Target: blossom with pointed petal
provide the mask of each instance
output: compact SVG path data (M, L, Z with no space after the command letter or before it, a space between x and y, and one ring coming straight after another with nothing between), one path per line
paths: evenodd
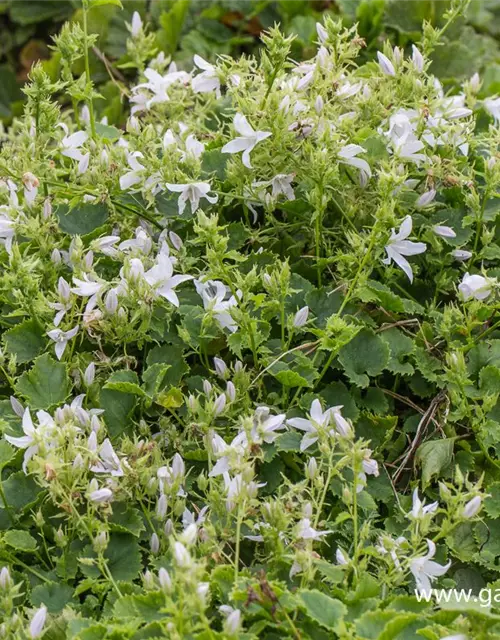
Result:
M234 117L233 124L235 129L240 136L226 144L221 150L222 153L227 153L231 154L243 152L242 159L243 164L248 168L252 168L250 160L250 153L258 143L272 135L271 132L263 131L255 131L249 123L244 115L237 113Z
M297 530L297 537L304 540L319 540L324 536L328 535L333 532L329 530L325 531L319 531L311 526L311 522L309 518L304 518L298 523Z
M193 61L196 67L203 72L193 77L191 85L195 93L208 93L214 91L219 98L220 94L220 83L215 66L211 64L198 55L194 55Z
M410 570L414 577L416 582L416 586L419 592L430 595L432 587L432 582L438 577L442 576L447 572L451 565L451 560L445 565L441 565L432 560L436 551L435 543L427 538L428 552L425 556L414 558L410 563Z
M61 155L72 159L78 161L78 171L80 174L85 172L88 167L90 157L90 153L83 154L80 147L88 140L88 134L83 131L76 132L70 135L67 125L64 123L59 123L57 126L63 129L65 135L61 142Z
M205 310L212 312L219 325L223 328L227 328L230 332L234 333L238 328L230 313L231 308L237 306L237 301L236 297L230 294L230 290L220 281L216 281L210 280L205 283L195 279L194 283L197 291L202 298Z
M356 157L358 154L366 152L364 148L359 145L353 144L349 144L340 149L338 155L340 162L357 168L360 170L361 174L360 178L363 186L372 175L371 169L367 161Z
M63 331L57 328L46 333L55 343L55 352L58 360L60 360L65 350L68 343L78 333L79 327L77 324L74 328L67 331Z
M149 285L154 289L156 294L163 297L176 307L179 307L179 300L174 290L181 283L192 279L192 276L183 274L173 275L173 266L172 259L164 253L158 254L156 264L144 274L144 278Z
M415 488L413 492L412 499L412 507L411 511L406 515L409 517L415 519L421 519L429 514L432 515L435 513L439 506L438 502L436 501L428 505L425 505L425 500L422 502L419 497L418 492L418 488Z
M138 160L138 158L142 158L143 154L138 151L127 154L127 162L132 170L121 176L119 181L121 190L125 190L128 189L142 181L145 168Z
M420 254L426 251L426 247L425 243L408 241L406 238L410 236L412 229L412 220L411 216L406 216L402 223L398 232L393 229L388 243L385 248L388 257L381 261L388 265L393 261L404 271L411 283L413 280L413 272L409 263L404 256L411 256Z
M432 228L433 232L437 235L443 238L454 238L456 237L456 233L452 228L448 226L438 225L434 225Z
M214 204L218 201L218 195L210 196L208 194L211 189L211 185L209 183L201 182L194 182L196 183L176 184L172 184L168 183L164 186L170 191L180 193L178 200L179 215L182 215L185 209L187 202L189 201L191 208L191 212L194 214L199 208L200 199L206 199L209 203Z

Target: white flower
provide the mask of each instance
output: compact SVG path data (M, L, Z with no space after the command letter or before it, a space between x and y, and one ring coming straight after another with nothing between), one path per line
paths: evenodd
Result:
M195 183L179 184L172 184L168 183L165 185L168 190L172 192L177 192L181 194L178 199L178 203L179 215L182 215L189 200L192 214L196 212L199 207L199 203L202 198L206 199L209 203L213 204L218 201L218 195L210 196L208 194L211 189L210 183L198 182Z
M489 98L485 99L483 103L486 110L494 119L497 126L500 121L500 97L496 98Z
M484 300L492 293L492 280L483 276L477 274L471 275L467 272L463 277L463 279L458 288L464 300L468 300L473 297L477 300Z
M176 307L179 307L179 300L177 295L174 290L179 284L188 280L192 279L192 276L180 274L173 275L173 266L172 259L164 253L160 253L157 257L157 263L144 274L144 278L155 291L156 295L159 295L163 297Z
M305 306L297 311L294 317L293 324L293 328L300 328L304 326L307 322L309 313L309 307Z
M316 25L316 31L321 44L324 44L328 37L328 33L324 26L321 23L317 22Z
M38 451L38 445L36 441L36 437L38 433L33 424L29 408L26 408L23 414L22 421L22 428L25 435L20 437L5 435L5 438L9 443L18 448L26 449L23 464L23 470L26 474L26 466L29 461Z
M124 473L119 459L115 452L110 440L107 437L103 442L99 450L99 456L100 460L94 465L89 468L95 473L108 473L113 476L120 477L124 475Z
M237 306L237 301L235 296L231 295L229 290L222 282L210 280L204 283L196 279L194 282L197 292L202 298L205 310L212 312L219 325L223 328L227 328L230 332L234 333L238 328L229 311L233 307Z
M428 514L434 514L439 506L437 501L425 506L425 499L423 503L419 497L418 492L418 488L415 488L412 498L412 507L411 511L407 514L409 518L419 519L423 518Z
M133 38L135 38L141 33L143 26L142 20L139 13L135 10L132 17L131 28L131 34Z
M174 544L174 558L176 562L179 567L186 567L190 565L191 561L191 557L188 550L186 548L181 542L176 541Z
M336 553L336 560L339 565L347 565L349 562L349 560L344 553L340 548L337 548Z
M418 72L422 72L424 67L424 59L421 53L418 48L414 45L412 45L412 60L413 64Z
M451 255L457 260L463 262L469 260L473 255L473 253L469 251L460 249L457 249L453 251L452 250Z
M67 331L63 331L59 329L55 329L46 333L55 343L55 352L58 360L60 360L65 350L68 343L78 332L80 326L76 325L73 329Z
M49 303L51 308L57 311L53 321L54 327L58 327L63 318L67 311L71 309L70 294L70 286L64 278L60 277L58 281L58 288L59 302Z
M78 169L79 173L84 173L88 167L90 157L90 153L83 154L80 147L85 143L88 138L88 134L82 130L69 135L69 131L67 125L64 123L59 123L57 126L63 129L65 135L61 142L61 155L72 159L78 161Z
M432 227L433 232L437 235L443 238L454 238L456 237L456 233L451 227L439 225L436 225Z
M266 443L271 444L278 437L279 433L275 433L285 428L285 421L286 415L282 414L272 415L269 408L265 406L258 406L255 411L253 421L253 426L251 430L251 436L252 442L257 444L262 441Z
M319 436L319 430L325 428L329 425L331 417L331 411L328 409L323 412L319 399L315 399L311 404L310 413L310 419L298 418L292 418L287 420L287 424L295 428L305 432L300 445L300 450L304 451L317 441Z
M388 257L381 261L387 265L394 261L405 273L411 282L413 282L413 272L409 263L404 256L410 256L420 254L426 251L426 244L418 242L412 242L405 239L410 236L412 229L412 220L411 216L406 216L402 223L398 232L393 229L388 243L385 248Z
M45 623L47 615L47 609L43 604L35 613L31 620L29 629L30 633L30 637L33 639L40 637L42 633Z
M241 623L241 611L238 609L234 609L227 617L224 623L224 632L229 635L236 635L240 629Z
M431 585L435 578L445 574L451 565L451 560L444 566L431 560L434 556L436 551L436 547L433 541L427 539L428 548L428 552L425 556L414 558L410 563L410 570L415 579L417 588L421 593L430 594L432 587Z
M23 185L24 183L24 193L25 201L30 207L34 202L38 192L39 182L38 178L30 172L26 172L22 177Z
M197 140L193 134L191 134L186 138L185 145L186 151L181 152L181 160L184 161L188 158L192 157L197 159L201 157L205 149L205 144Z
M105 487L105 488L98 489L93 491L89 493L89 498L92 502L96 504L100 504L105 503L111 501L112 497L113 497L113 493L111 489Z
M482 504L482 500L481 496L476 496L468 501L463 510L463 517L467 518L471 518L475 517L480 510Z
M104 286L104 284L89 280L89 276L87 274L83 274L83 279L79 279L73 276L73 283L78 286L71 289L71 292L83 297L90 297L99 293Z
M309 518L304 518L298 523L297 530L297 537L301 539L308 540L317 540L321 539L324 535L329 535L333 531L319 531L315 529L311 526L311 522Z
M416 208L423 208L429 205L434 199L436 195L436 189L431 189L423 193L419 196L415 204Z
M293 188L291 185L295 177L295 174L278 174L271 180L272 192L272 197L275 198L282 194L290 201L295 200L295 196Z
M249 123L244 115L237 113L234 117L233 124L235 129L240 136L226 144L221 150L222 153L235 154L233 153L243 152L242 159L243 164L248 168L252 168L250 160L250 153L258 143L272 135L271 132L261 131L255 131Z
M367 161L356 157L360 153L366 153L365 149L359 145L353 144L349 144L340 149L338 156L341 163L349 165L358 168L362 174L360 176L362 185L366 184L367 180L372 176L371 169Z
M395 69L393 63L382 53L378 50L377 56L380 68L385 75L395 76Z
M214 91L219 98L220 94L220 83L215 66L209 63L200 56L195 54L193 59L194 63L203 72L192 78L191 85L195 93L208 93Z
M119 181L121 190L126 190L142 181L145 168L137 159L144 157L141 152L136 151L128 154L127 157L127 162L132 170L120 177Z

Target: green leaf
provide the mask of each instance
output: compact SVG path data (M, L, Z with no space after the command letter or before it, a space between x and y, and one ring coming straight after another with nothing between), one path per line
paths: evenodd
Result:
M42 490L30 476L26 476L23 471L19 471L10 475L3 483L3 488L6 501L9 508L15 512L20 512L34 505L38 499L38 495ZM0 502L2 502L1 497Z
M159 19L159 22L162 28L158 36L161 46L165 49L167 53L174 53L177 47L190 4L189 0L174 0L169 11L162 12Z
M15 530L13 529L8 531L4 535L4 542L8 545L17 550L27 552L32 551L36 551L37 547L37 541L29 532L22 530Z
M60 583L49 582L36 586L33 590L31 596L31 602L34 607L40 607L43 603L47 608L49 613L56 614L60 612L67 604L71 602L73 595L73 590L69 585Z
M483 392L487 395L492 395L497 396L500 392L500 368L494 365L489 365L481 369L479 377L479 386L482 392Z
M6 66L0 66L0 118L7 118L12 115L11 108L11 104L22 99L22 94L18 85L13 71Z
M62 404L67 398L69 391L69 379L67 374L65 364L54 361L48 354L44 354L36 359L34 365L29 372L25 372L19 379L16 385L16 392L25 397L31 409L47 409L56 405Z
M65 204L58 206L55 213L59 221L59 226L62 231L71 235L85 235L104 225L108 219L109 214L107 206L102 203L96 204L86 203L82 203L71 209Z
M390 351L390 357L386 368L395 374L410 375L414 373L414 367L409 363L404 361L405 357L409 355L413 352L414 348L413 340L398 329L394 327L380 333L381 338L388 344Z
M96 123L95 128L97 135L103 139L109 142L115 141L121 137L121 133L120 130L113 126L108 125L101 123Z
M500 517L500 481L496 481L488 485L487 491L489 495L484 501L484 508L487 514L492 518L496 518Z
M10 16L11 20L25 26L34 24L49 20L60 21L68 17L74 10L71 2L63 0L30 0L30 2L13 2L10 11Z
M339 361L343 366L347 375L353 383L361 387L367 387L370 381L368 376L374 376L379 375L388 364L390 351L387 343L370 329L363 329L346 345L341 350L339 354Z
M452 459L455 438L447 438L438 440L428 441L419 446L416 453L416 461L422 466L422 482L424 487L428 485L434 476L440 477L442 471L451 463Z
M143 397L147 396L145 392L140 386L137 374L135 372L128 370L124 370L122 371L118 371L111 374L103 388L125 393L137 395Z
M304 605L306 612L309 617L323 626L331 630L335 629L338 623L342 621L347 612L346 606L341 602L317 590L302 590L298 594Z
M7 352L16 356L17 363L21 364L32 361L45 347L46 341L43 329L36 320L30 319L22 322L4 333L5 347Z
M163 381L167 372L171 367L172 365L156 363L145 370L142 377L143 377L145 391L152 399L156 396L162 386Z
M138 541L132 534L112 533L110 536L109 543L104 554L107 566L115 581L123 581L125 582L134 580L142 567L140 550ZM95 566L88 566L82 563L80 568L83 574L89 577L96 577L100 575L99 569ZM84 549L84 556L90 558L95 558L96 554L90 545Z
M112 530L124 533L131 533L136 537L138 537L145 527L141 514L139 511L131 506L124 503L113 503L113 514L109 517L108 522Z
M122 9L123 9L123 6L120 0L89 0L89 8L92 9L98 7L107 5L111 5L116 6ZM97 124L96 126L96 131L97 129Z
M100 393L100 406L104 411L104 418L109 432L112 438L122 435L129 428L131 415L137 403L137 395L125 393L109 389L102 389Z

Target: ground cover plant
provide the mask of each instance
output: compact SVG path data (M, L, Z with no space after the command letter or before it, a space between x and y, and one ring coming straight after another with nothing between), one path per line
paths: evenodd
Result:
M127 122L123 130L96 116L103 98L91 82L90 61L95 38L88 30L87 9L83 4L83 21L66 25L53 43L61 61L61 76L54 82L39 64L31 70L24 111L2 135L0 155L0 209L2 330L0 424L0 635L6 638L100 639L111 638L381 638L495 638L499 636L500 477L499 154L500 97L482 95L482 78L477 73L447 91L429 71L430 59L467 5L458 0L451 5L438 29L424 22L419 43L405 50L386 43L373 61L363 62L364 39L331 17L316 25L316 48L311 58L297 64L292 58L293 38L274 26L265 33L260 58L222 56L213 64L199 56L183 67L156 50L155 37L137 13L128 22L128 70L136 76L126 95ZM489 597L473 602L425 600L433 588L466 588Z

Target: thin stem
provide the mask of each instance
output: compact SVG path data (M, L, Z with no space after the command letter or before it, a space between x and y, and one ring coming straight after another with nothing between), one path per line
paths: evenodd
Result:
M315 249L316 263L317 273L318 287L322 286L321 268L319 263L321 255L321 228L322 216L318 211L315 222Z
M240 550L240 546L241 528L244 511L244 501L239 504L238 508L236 528L235 558L234 565L234 582L236 583L238 578L239 568Z
M93 106L92 91L93 90L90 70L89 57L88 34L87 16L88 8L88 0L83 0L83 21L84 43L84 56L86 80L87 85L86 89L89 93L88 99L87 101L89 110L90 118L91 133L93 138L96 139L95 118Z

